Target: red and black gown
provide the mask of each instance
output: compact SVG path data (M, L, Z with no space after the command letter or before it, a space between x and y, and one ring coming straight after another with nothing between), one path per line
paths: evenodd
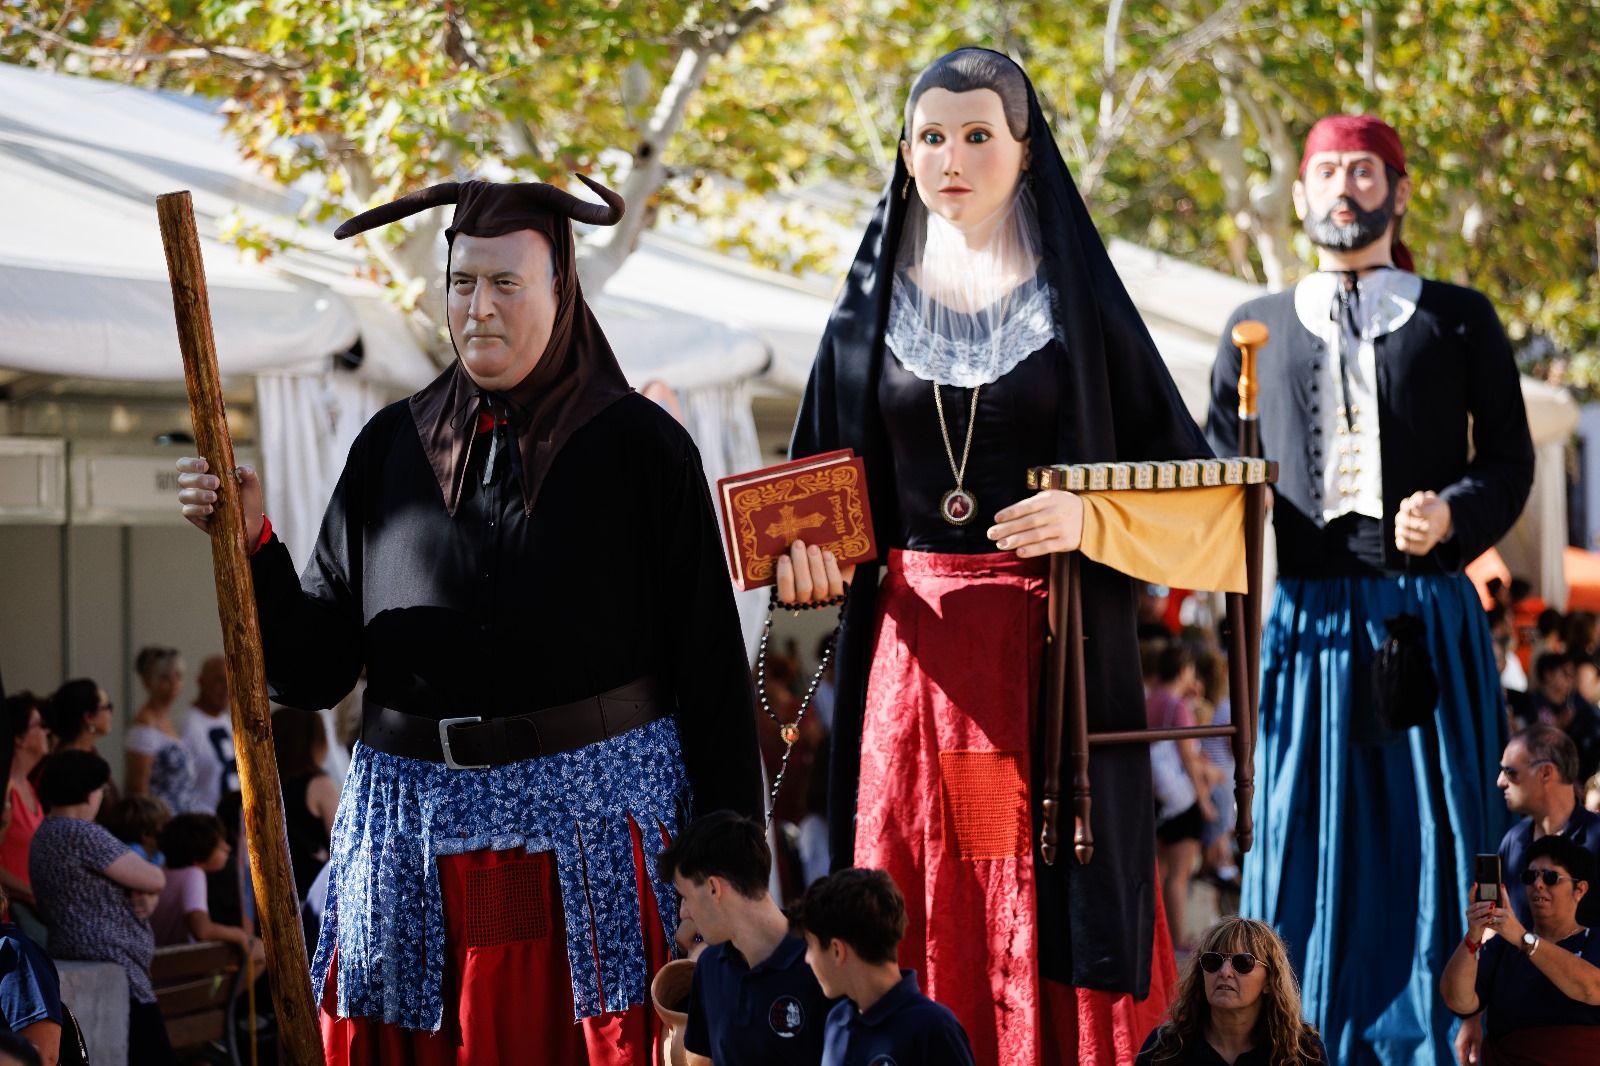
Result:
M901 962L918 970L926 991L957 1012L980 1063L1129 1063L1164 1008L1173 973L1155 875L1153 800L1148 752L1140 746L1101 746L1092 751L1094 859L1081 866L1069 855L1047 867L1037 854L1038 708L1044 629L1043 565L990 551L985 533L997 508L1023 497L1030 464L1201 458L1211 454L1094 230L1030 85L1028 170L1042 240L1040 272L1053 291L1054 341L982 391L966 485L977 497L980 515L960 532L938 528L938 501L953 485L928 381L904 381L885 345L896 259L906 215L908 172L898 160L833 311L808 383L790 451L796 458L849 447L864 458L883 564L859 568L847 603L839 647L829 791L833 862L887 865L917 913ZM1146 720L1131 581L1085 558L1081 565L1090 730L1142 729ZM947 387L944 402L950 439L959 456L971 393Z

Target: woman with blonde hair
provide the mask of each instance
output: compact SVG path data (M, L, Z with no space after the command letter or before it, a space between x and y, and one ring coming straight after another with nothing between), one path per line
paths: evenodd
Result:
M1328 1063L1326 1052L1315 1028L1303 1020L1299 989L1283 943L1270 926L1255 920L1228 916L1211 927L1202 938L1197 952L1189 959L1180 978L1177 995L1165 1021L1147 1038L1134 1066L1314 1066Z
M146 700L136 713L126 737L126 790L131 795L149 794L163 800L173 814L203 811L194 795L195 774L193 762L172 718L172 711L183 688L184 662L177 648L153 646L141 649L134 665L147 694Z

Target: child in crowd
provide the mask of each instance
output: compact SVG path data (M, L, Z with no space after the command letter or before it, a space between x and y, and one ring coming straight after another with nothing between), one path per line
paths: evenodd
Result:
M821 1061L824 1066L911 1066L971 1066L974 1062L967 1035L951 1011L921 994L914 971L897 966L897 949L908 922L903 896L888 874L880 870L847 869L814 882L791 910L791 926L805 937L805 957L825 996L844 998L829 1012Z
M681 897L681 919L694 925L708 945L696 960L684 1044L691 1063L714 1061L717 1066L815 1064L822 1052L824 1023L830 1004L805 961L806 948L768 892L772 858L762 826L730 811L717 811L692 821L659 857L658 874L673 883Z
M158 842L159 834L173 815L163 799L146 794L124 796L108 804L101 810L98 821L116 837L128 845L145 860L158 865L164 862Z
M158 843L159 835L172 813L163 799L147 794L123 796L101 808L97 821L147 862L160 866L165 862ZM151 916L159 900L159 893L147 893L130 890L130 897L136 913L144 919Z
M226 864L231 850L225 839L224 826L215 815L186 812L171 818L160 833L159 842L166 859L166 883L151 919L151 925L158 946L205 941L221 941L233 943L251 956L258 971L264 963L264 951L261 943L243 928L214 922L209 911L206 874L222 869Z

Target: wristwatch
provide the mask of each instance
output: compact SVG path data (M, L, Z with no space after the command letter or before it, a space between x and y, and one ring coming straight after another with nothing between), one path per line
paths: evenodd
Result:
M1525 931L1522 936L1522 945L1524 953L1531 959L1540 942L1540 937L1535 933L1531 931Z

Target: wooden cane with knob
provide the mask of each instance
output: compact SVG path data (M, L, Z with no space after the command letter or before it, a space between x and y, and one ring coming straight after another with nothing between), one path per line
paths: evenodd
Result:
M1230 688L1234 692L1235 724L1231 745L1235 763L1236 836L1241 852L1248 852L1253 844L1254 751L1258 728L1263 544L1267 486L1253 483L1245 488L1245 550L1248 585L1245 594L1228 594L1227 610L1230 632ZM1259 388L1258 355L1271 337L1267 326L1259 321L1246 320L1234 325L1230 340L1240 351L1238 454L1246 458L1260 458L1262 451L1258 407Z
M1241 352L1241 368L1238 382L1239 456L1249 458L1260 458L1259 424L1257 406L1259 391L1259 380L1257 374L1257 353L1269 340L1269 330L1262 322L1246 320L1236 324L1231 333L1231 341Z

